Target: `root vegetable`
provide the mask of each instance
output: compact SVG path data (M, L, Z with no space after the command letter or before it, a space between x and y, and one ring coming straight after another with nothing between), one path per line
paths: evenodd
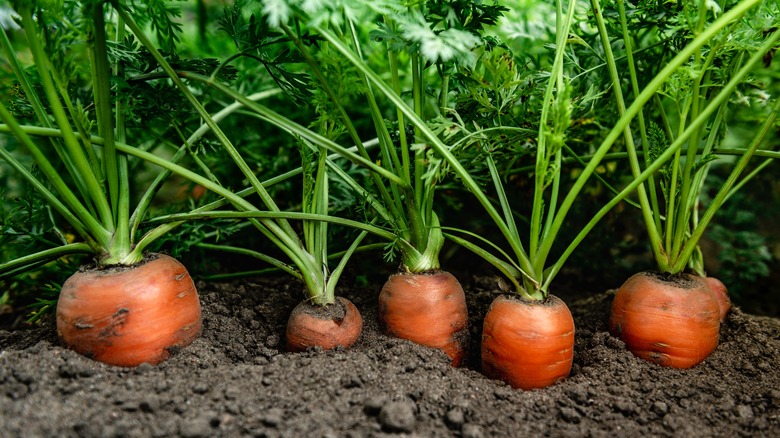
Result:
M528 301L513 297L499 296L492 303L484 319L481 353L483 373L489 377L505 381L513 387L526 390L547 387L567 377L570 373L573 361L574 335L575 331L573 318L565 303L553 295L549 295L545 301Z
M307 301L302 302L294 308L288 320L286 332L286 350L292 352L304 351L310 347L320 347L326 350L341 346L345 348L351 347L361 335L363 326L363 320L358 310L351 301L342 297L336 297L336 303L322 306L312 304Z
M58 334L63 344L81 354L98 361L117 366L136 366L142 363L156 364L168 358L173 350L189 345L199 334L202 326L200 302L193 280L183 265L175 259L166 255L156 254L147 257L142 263L129 267L115 267L93 270L82 270L70 277L63 285L57 305L56 317Z
M468 313L463 288L452 274L442 271L431 273L412 274L404 273L392 275L384 285L379 296L379 317L381 328L385 334L412 341L416 343L441 350L451 358L453 366L458 366L464 358L468 337Z
M610 332L625 342L628 349L638 357L663 366L678 368L689 368L701 362L715 350L719 340L720 307L713 293L701 277L689 274L680 274L671 276L648 272L633 275L620 287L613 301L609 323Z

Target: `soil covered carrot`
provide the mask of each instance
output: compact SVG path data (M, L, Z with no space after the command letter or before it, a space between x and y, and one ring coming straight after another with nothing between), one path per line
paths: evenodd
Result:
M613 300L609 325L610 332L624 341L628 349L636 356L663 366L678 368L689 368L701 362L715 350L719 340L720 307L714 294L702 277L689 274L665 275L653 272L642 272L631 277L620 287Z
M468 342L468 313L463 288L453 275L444 271L415 274L403 273L392 275L384 285L379 296L379 319L382 330L385 334L412 341L419 344L442 350L451 358L453 366L458 366L463 360Z
M116 366L136 366L142 363L156 364L168 358L172 351L190 344L199 334L202 327L200 302L193 280L183 265L172 257L161 254L152 254L139 264L127 267L111 267L103 269L83 269L72 276L64 283L58 301L56 315L58 335L65 346L95 360Z
M288 320L286 332L286 350L292 352L304 351L310 347L320 347L327 350L340 346L347 348L353 345L361 335L363 326L363 320L358 310L351 301L342 297L336 297L335 303L327 305L314 305L305 300L294 308Z
M499 296L492 303L484 319L481 350L482 370L486 376L505 381L513 387L526 390L546 387L566 378L570 373L573 361L574 334L575 330L572 315L565 303L554 295L549 295L544 301L530 301L508 296Z

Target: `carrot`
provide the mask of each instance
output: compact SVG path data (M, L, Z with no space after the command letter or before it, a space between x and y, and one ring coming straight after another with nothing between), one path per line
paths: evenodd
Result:
M573 318L566 304L556 296L550 294L544 301L530 301L511 296L501 295L493 301L484 319L481 350L482 372L488 377L505 381L513 387L526 390L546 387L566 378L570 373L573 361L574 335L575 331Z
M610 333L624 341L628 349L638 357L663 366L678 368L689 368L701 362L714 351L718 344L720 307L714 295L702 277L690 274L666 275L650 272L642 272L631 277L620 287L613 300L609 322Z
M723 322L731 308L732 304L726 287L720 280L714 277L705 277L704 279L712 291L718 302L720 311L719 316L720 321Z
M308 301L303 301L294 308L288 320L286 331L286 350L292 352L304 351L308 348L317 346L327 350L340 346L347 348L353 345L361 335L363 326L363 320L358 310L351 301L342 297L336 297L336 303L323 306L313 304Z
M401 273L390 276L379 294L379 319L381 328L385 334L404 339L429 347L439 349L449 356L454 366L458 366L463 359L468 341L468 313L463 288L453 275L444 271L436 271L432 273Z
M81 354L98 361L117 366L136 366L142 363L156 364L168 358L172 351L190 344L199 334L202 326L200 302L193 280L183 265L171 256L153 253L140 263L129 267L110 267L102 269L83 269L68 278L63 285L58 301L56 313L56 322L58 334L63 344Z

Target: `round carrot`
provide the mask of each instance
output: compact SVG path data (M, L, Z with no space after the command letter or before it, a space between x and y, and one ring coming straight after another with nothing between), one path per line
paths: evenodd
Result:
M719 336L719 305L713 293L701 277L689 274L669 276L656 273L644 272L630 277L619 289L613 300L609 325L610 332L624 341L631 352L641 358L665 366L677 368L689 368L701 362L715 350Z
M458 366L463 359L468 341L468 313L463 288L452 274L442 271L431 273L401 273L390 276L379 294L379 319L382 330L387 335L409 340L422 345L442 350L451 358L453 366Z
M56 315L57 331L62 343L69 348L98 361L117 366L136 366L142 363L156 364L168 358L172 350L189 345L199 334L202 327L200 302L193 280L183 265L175 259L166 255L155 254L149 256L140 264L128 267L111 267L103 269L81 270L64 282L58 301Z
M718 302L720 311L719 314L719 320L723 322L731 308L732 304L726 287L720 280L714 277L705 277L704 279L708 286L709 286Z
M526 390L547 387L569 376L572 366L575 328L572 315L565 303L557 297L550 295L543 301L529 301L501 295L493 301L484 319L481 351L482 371L486 376L505 381L513 387Z
M327 350L340 346L347 348L353 345L361 335L363 326L363 320L358 310L351 301L342 297L336 297L336 303L322 306L312 304L307 301L302 302L294 308L288 320L286 331L286 351L295 352L304 351L308 348L317 346Z

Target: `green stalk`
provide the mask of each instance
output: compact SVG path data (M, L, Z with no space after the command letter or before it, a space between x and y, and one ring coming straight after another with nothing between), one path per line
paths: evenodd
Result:
M131 220L130 205L131 201L130 186L131 177L130 176L128 158L124 155L118 155L117 165L118 167L119 189L119 197L117 219L117 233L128 238L129 242L122 242L130 248L133 247L137 230L135 229ZM127 137L124 108L120 99L116 99L115 108L115 140L123 143L127 143ZM124 41L125 28L121 18L117 17L117 30L116 41ZM118 62L114 67L114 75L117 77L124 77L124 73L121 68ZM124 260L127 263L133 263L133 258ZM142 252L145 246L142 246Z
M774 162L774 159L766 159L746 176L732 187L732 188L725 197L723 201L724 203L729 200L731 196L739 191L745 184L751 180L756 176L763 170L768 166ZM753 155L754 156L758 155L755 152Z
M382 113L377 103L371 84L368 79L363 76L366 92L372 119L378 137L383 166L407 182L407 187L411 186L409 158L409 150L402 115L397 112L400 143L400 157L393 143ZM397 229L404 230L409 228L408 219L404 213L402 188L394 184L390 184L389 192L376 173L372 172L371 176L375 186L379 191L380 197L385 202L385 207L391 211L394 216L392 222L397 224ZM390 61L391 76L400 91L400 84L398 77L397 54L387 51ZM362 58L362 52L353 23L349 22L350 35L358 57Z
M198 100L181 80L176 72L167 62L138 25L132 19L116 0L111 0L112 4L117 12L141 43L146 48L193 107L209 126L225 150L247 179L269 209L278 210L278 207L244 160L218 125L211 119L209 114ZM270 229L286 234L285 239L300 240L290 225L282 221L278 224L265 224ZM294 247L300 247L299 243Z
M358 148L360 155L368 161L370 158L367 152L362 146L362 142L353 123L346 110L329 84L329 82L321 70L319 65L309 52L298 36L289 29L286 25L282 25L282 29L287 36L291 39L320 84L323 90L337 109L348 134L354 143Z
M485 161L486 161L493 185L497 192L497 196L503 215L503 220L509 231L512 235L519 236L519 233L514 216L508 201L499 173L492 156L488 155ZM515 255L519 257L521 255L517 254Z
M675 232L672 245L669 249L669 253L673 255L678 254L685 239L685 233L688 229L690 214L693 208L695 200L694 192L699 189L693 184L694 179L693 170L698 149L698 141L701 137L702 127L692 138L688 145L685 164L683 172L683 179L680 194L680 208L677 214ZM702 100L706 98L706 93L702 96L702 88L708 88L712 86L706 82L710 77L708 70L714 60L717 51L715 45L710 48L708 57L701 65L700 70L705 73L698 77L694 78L693 95L691 102L691 111L692 117L696 117L699 113ZM697 55L693 65L699 65L701 56Z
M313 204L310 210L313 213L321 215L327 215L329 211L329 183L326 151L321 149L320 151L316 169L314 191L312 200ZM324 268L321 269L327 269L328 249L327 243L328 237L328 223L324 221L312 221L313 227L313 254L318 263Z
M411 175L411 164L409 158L410 154L408 141L406 133L406 125L403 113L400 108L396 108L396 116L398 124L402 163L403 175L407 176ZM388 46L387 51L390 63L391 83L392 88L396 94L401 95L402 92L399 74L398 57L397 53L391 51ZM394 26L396 24L388 20L385 20L386 24ZM370 86L370 80L366 77L367 86Z
M267 208L274 211L279 211L278 207L259 181L243 158L197 99L189 90L179 77L180 73L175 71L167 62L131 17L112 0L117 12L131 30L152 55L165 72L209 126L225 150L244 175L248 180ZM314 258L304 248L299 236L285 218L281 217L275 221L267 219L253 222L258 230L267 237L288 256L300 270L307 289L315 300L324 289L324 274ZM205 187L211 189L218 186L212 182L198 176L204 182L197 182ZM250 107L258 105L242 96L238 100ZM217 83L206 78L206 82L213 86ZM242 198L238 197L242 204L246 202ZM255 210L254 206L244 209ZM220 187L222 194L227 192Z
M110 239L110 234L98 221L81 203L43 153L22 128L6 108L4 104L0 101L0 118L4 121L8 128L29 151L42 173L53 187L60 197L55 196L23 166L10 155L4 148L0 148L3 158L10 164L40 193L45 197L57 211L65 217L82 237L91 241L104 248L108 246Z
M39 266L50 262L67 255L80 254L94 254L94 248L88 244L83 242L79 242L60 246L17 258L13 260L0 264L0 279L10 277L27 270L31 267Z
M142 255L131 257L132 247L132 229L130 225L130 184L126 157L117 155L115 144L115 128L124 136L124 121L119 101L116 108L116 120L112 109L110 88L110 68L107 51L107 38L105 27L103 3L98 3L93 10L94 33L91 56L93 63L92 71L98 133L103 139L102 161L108 188L108 197L111 204L114 220L114 234L112 244L104 261L107 264L120 264L131 265L142 260Z
M34 60L40 71L40 79L54 117L58 126L62 131L68 157L73 160L76 173L74 178L83 180L90 200L94 203L97 209L98 217L104 229L113 231L113 223L111 209L100 184L91 168L84 152L81 148L60 102L60 98L50 74L47 74L47 70L52 68L38 37L29 4L19 10L22 22ZM100 230L95 229L96 234L102 234ZM85 225L91 227L85 220Z
M620 21L626 53L626 58L631 84L631 88L634 95L638 95L640 91L634 59L633 44L633 39L629 33L624 0L618 0L617 2ZM648 191L650 196L649 200L656 232L660 232L661 228L661 216L657 193L657 187L654 175L650 175L647 180L648 188L646 192L643 184L640 189L647 196ZM637 115L637 118L643 151L645 166L649 165L650 157L650 151L649 140L647 136L647 128L643 111L641 109ZM613 61L617 62L617 58Z
M560 270L567 259L588 233L606 213L626 196L631 193L639 186L652 174L657 171L671 158L678 153L683 144L691 138L707 121L716 108L727 101L733 90L744 78L752 68L777 41L780 37L780 32L775 32L761 47L757 53L743 66L701 112L669 147L639 175L605 206L586 224L560 257L551 267L545 282L544 288L548 287L552 279ZM728 190L721 189L717 196L722 196L712 202L701 221L696 228L697 237L693 233L683 250L689 258L695 248L698 241L715 212L726 199ZM762 126L762 130L758 133L750 147L745 151L741 161L746 165L749 154L757 148L766 130L771 129L771 122L766 121ZM615 125L605 141L610 138L616 138L630 118L631 109L636 105L636 101L628 110L626 115L622 116ZM676 273L685 268L685 257L677 257L677 266L671 267L679 270L670 270L669 273ZM774 120L780 107L780 101L778 101L768 120ZM736 168L730 177L736 180L739 173ZM641 95L650 94L649 84Z
M169 170L164 170L158 173L140 200L135 210L130 218L131 228L132 230L131 235L135 235L140 224L160 187L168 178L170 174ZM173 163L177 163L187 154L187 145L192 145L201 139L211 129L208 124L204 123L197 128L170 159ZM211 116L215 123L218 123L231 114L245 106L239 102L234 102L224 108ZM279 93L280 89L272 89L252 94L247 97L250 101L261 100ZM272 185L265 182L262 185L267 186Z
M52 128L53 124L42 103L39 95L33 88L33 86L19 63L15 52L4 29L0 28L2 35L1 40L3 51L6 55L11 68L27 99L31 105L36 117L41 125L48 128ZM68 169L75 169L72 159L65 152L60 140L50 139L51 144L54 150ZM80 178L75 178L76 187L83 199L88 199L88 192ZM75 113L70 106L68 108L71 113ZM67 98L67 93L63 93L63 98ZM69 104L69 98L64 101ZM65 89L58 83L58 87ZM90 210L90 214L94 214L94 211ZM90 209L91 205L85 206Z
M75 232L80 236L86 240L91 239L89 230L77 215L73 213L71 209L61 202L60 198L54 194L11 154L4 148L0 148L0 157L4 160L26 180L55 210L63 216L65 220L73 226ZM19 127L19 131L11 131L20 138L20 141L24 144L31 142L24 132ZM4 105L0 101L0 118L4 119L9 115ZM47 166L48 162L45 162L42 167L44 175L48 172ZM56 189L60 185L52 181ZM92 223L99 228L99 223ZM86 214L87 219L92 217ZM33 151L33 157L37 156Z
M687 61L693 52L704 45L732 22L740 17L762 0L744 0L725 13L681 50L649 83L616 123L597 149L588 165L581 173L563 201L552 226L553 230L549 235L543 253L538 256L544 258L551 247L554 239L562 225L566 215L590 176L595 170L608 150L642 108L653 96L674 71ZM588 231L596 224L592 225L582 231ZM657 240L653 245L658 245Z
M261 105L248 99L243 95L220 83L214 81L205 76L190 72L172 72L174 74L203 83L240 102L248 108L262 116L265 120L293 134L301 137L314 144L325 148L329 151L340 155L349 160L374 172L378 173L392 182L401 186L408 186L408 184L396 175L392 173L346 148L296 123Z
M612 82L612 87L619 113L622 117L626 112L626 107L622 92L619 75L617 71L617 67L603 18L599 0L591 0L591 2L605 53L608 68ZM665 266L667 262L662 245L657 244L662 240L661 231L654 226L658 221L658 212L655 206L650 204L644 184L637 186L637 194L640 204L643 217L649 236L653 253L659 265ZM631 132L630 124L626 124L623 133L626 143L626 148L629 154L631 171L635 178L641 173L635 146ZM636 113L641 114L641 107ZM650 185L651 190L655 190L653 185ZM667 224L672 221L667 220Z
M327 282L325 292L325 297L331 302L335 302L335 289L343 272L346 267L348 261L355 252L359 249L359 245L366 236L368 231L362 231L355 239L350 246L344 253L335 269L331 273Z
M272 219L286 219L282 216L273 217L269 216L259 221L251 220L252 224L277 247L288 256L291 260L304 274L308 273L311 275L303 277L307 287L311 286L309 290L319 290L318 285L323 282L318 280L314 261L310 254L306 253L297 235L289 236L280 229ZM237 208L250 212L258 211L256 207L235 193L183 167L145 151L122 144L116 144L117 148L120 152L140 158L152 164L159 166L202 186L222 196ZM152 230L137 243L133 251L132 255L140 254L147 245L180 224L182 221L171 221Z
M196 244L197 247L212 251L219 251L253 257L271 265L276 268L290 275L299 280L303 280L301 274L293 267L277 259L249 249L227 245L219 245L200 242Z
M423 79L423 70L424 66L420 63L419 55L416 53L411 53L412 84L413 110L420 120L425 120L424 112L423 91L424 84ZM413 176L414 199L416 204L420 204L422 197L422 177L425 157L423 148L417 148L412 151L414 155ZM415 125L415 142L419 144L420 133L418 127Z
M750 145L746 154L741 157L738 163L705 212L700 221L686 241L676 262L673 268L673 272L677 272L682 271L696 248L701 237L717 211L729 195L731 189L734 185L737 179L745 168L752 157L753 153L772 129L780 109L780 99L775 104L773 109L757 133Z
M114 128L109 85L110 81L110 69L108 61L103 3L100 2L94 5L92 13L93 27L91 50L91 58L93 62L92 75L92 80L96 111L96 118L98 129L98 135L104 139L103 154L103 163L108 189L108 195L114 216L117 214L117 204L120 200L119 195L119 175L116 150L114 144Z
M0 25L0 44L7 57L7 60L25 95L30 103L35 114L40 123L46 127L52 127L51 122L41 101L38 95L33 89L32 85L20 64L16 56L14 56L15 51L8 37L4 28Z
M372 70L334 35L329 31L317 27L316 30L358 69L363 73L380 92L390 100L419 131L424 138L428 140L433 148L449 163L453 170L486 210L504 236L505 236L515 252L522 255L519 261L524 270L532 272L530 260L525 256L525 250L519 249L522 245L509 231L500 214L493 206L487 196L483 193L482 189L450 151L448 147L441 142L436 135L403 100L389 85Z
M426 190L422 177L425 167L424 150L419 149L411 151L407 142L403 114L396 110L401 138L401 156L400 161L375 98L369 79L363 75L373 120L379 136L387 169L409 182L410 186L401 187L391 184L390 191L394 199L387 199L387 205L393 210L396 227L402 237L411 240L414 251L403 251L403 266L411 272L423 272L440 268L438 254L443 242L443 237L430 229L432 210L428 209ZM422 111L422 84L421 68L416 61L416 55L412 54L414 107L419 115ZM400 93L400 83L398 75L397 55L388 50L391 61L391 79ZM359 42L354 31L353 23L350 22L352 41L357 51L356 56L362 59ZM414 153L413 169L409 158ZM376 186L383 190L385 185L381 184ZM428 188L428 192L432 197L432 188Z
M468 231L459 229L445 228L445 229L462 233L482 241L490 247L497 253L504 257L506 260L495 257L494 254L469 241L457 236L447 233L446 237L466 249L481 257L493 266L507 278L513 285L518 294L526 300L539 300L543 299L542 295L538 292L540 288L536 286L537 284L533 278L513 263L513 259L500 248L491 242L479 235ZM529 293L519 280L521 278L525 281L530 281L534 286L532 289L537 292Z
M534 260L534 269L540 271L544 269L538 265L539 260L535 256L538 251L544 228L543 223L546 204L543 197L546 187L547 169L549 168L551 156L548 150L548 128L548 121L550 108L553 103L553 94L557 88L558 93L562 93L563 59L574 9L576 2L570 2L564 23L561 0L556 0L556 48L554 61L551 69L550 78L547 83L545 90L539 124L539 130L537 144L535 178L535 182L532 205L531 224L529 248L529 254ZM547 214L548 219L555 213L549 208Z
M392 232L376 226L362 222L329 215L325 215L313 213L309 213L285 211L262 211L256 210L230 211L223 210L215 211L176 213L158 216L146 222L150 225L155 225L163 223L196 220L225 219L244 219L248 218L267 219L277 219L282 218L291 220L310 221L320 221L365 231L383 239L389 241L393 241L396 236ZM410 243L401 241L404 246Z

